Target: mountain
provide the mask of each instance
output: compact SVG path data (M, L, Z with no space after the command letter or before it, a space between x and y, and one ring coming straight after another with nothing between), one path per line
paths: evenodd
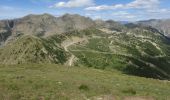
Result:
M82 30L87 28L94 27L95 25L95 23L89 18L78 15L75 14L75 15L66 14L60 17L55 17L49 14L36 15L30 14L32 15L28 15L22 18L10 20L4 20L0 21L0 42L1 44L4 42L11 36L13 37L21 34L34 35L43 37L47 37L55 34L59 34L70 31L77 30Z
M74 15L66 14L60 17L55 17L51 15L47 14L42 14L44 15L29 15L17 20L15 23L14 29L14 33L18 33L31 34L43 36L49 36L57 33L58 34L59 34L70 31L75 30L79 30L86 29L86 28L94 26L94 25L93 21L89 18L84 17L79 15Z
M119 23L124 24L122 25L127 24L132 22L126 21L119 21Z
M158 19L150 19L152 20L140 21L136 23L147 26L152 26L152 27L157 29L158 30L163 34L168 37L170 37L170 26L169 28L170 24L170 19L162 19L164 20Z
M0 64L11 64L44 63L61 64L69 66L82 66L91 67L99 69L114 69L119 70L126 74L134 75L151 78L166 79L170 80L170 43L169 39L165 36L156 28L152 27L148 25L143 25L134 23L130 23L123 25L121 23L111 20L104 21L102 20L93 20L89 18L78 15L74 15L66 14L60 17L55 17L51 15L47 14L41 15L29 15L22 18L10 20L4 20L0 21L0 39L1 44L0 51Z
M68 14L66 14L62 16L57 18L57 20L59 24L60 28L62 28L62 32L67 32L77 30L81 30L93 27L95 27L95 24L93 20L87 17L81 16L77 14L72 15Z

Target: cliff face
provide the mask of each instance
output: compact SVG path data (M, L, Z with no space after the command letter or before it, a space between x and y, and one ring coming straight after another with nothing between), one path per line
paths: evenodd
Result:
M0 20L0 45L4 44L4 43L12 34L13 24L14 26L13 21L6 20L2 20L1 22Z

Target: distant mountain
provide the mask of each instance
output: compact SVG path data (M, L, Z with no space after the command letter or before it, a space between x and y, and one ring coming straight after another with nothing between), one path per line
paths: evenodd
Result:
M13 36L11 37L16 36L21 34L34 35L44 37L50 36L56 34L60 34L62 33L71 31L76 30L81 30L92 27L95 27L95 24L92 19L78 15L75 14L75 15L66 14L60 17L55 17L49 14L38 15L34 15L30 14L32 15L28 15L22 18L11 20L4 20L0 21L0 43L5 42L8 37Z
M102 20L95 20L96 26L99 28L104 28L112 30L121 31L125 30L127 28L125 26L118 22L111 20L104 21Z
M140 21L136 23L139 24L149 26L153 26L151 27L155 28L161 32L161 33L170 38L170 19L162 19L164 20L158 19L152 19L150 20Z
M124 25L125 24L132 23L128 21L117 21L120 23Z
M55 17L51 15L47 14L42 14L44 15L29 15L17 20L15 23L14 29L14 33L18 33L31 34L43 36L48 36L56 34L60 34L66 32L74 30L80 30L85 29L91 27L95 25L93 21L89 18L84 17L79 15L74 15L66 14L60 17Z

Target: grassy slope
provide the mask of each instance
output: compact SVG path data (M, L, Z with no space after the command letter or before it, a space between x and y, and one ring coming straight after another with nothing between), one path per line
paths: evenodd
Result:
M47 65L29 64L26 65L16 65L6 66L0 65L0 98L3 100L71 100L69 99L76 100L87 100L87 98L99 97L103 95L113 95L118 100L122 100L122 98L130 96L141 96L152 97L158 100L166 100L170 99L170 82L142 78L130 76L125 75L119 72L114 70L110 71L93 69L92 68L68 67L57 65Z
M81 45L77 44L70 47L70 51L77 57L79 58L79 62L76 63L81 64L82 64L89 67L93 67L102 69L109 68L114 68L122 70L130 74L141 76L156 78L164 79L168 79L170 78L169 73L170 75L170 67L169 69L170 64L168 60L169 58L169 41L168 41L160 35L149 30L139 29L135 29L131 32L131 34L122 33L118 34L117 33L109 34L95 34L98 32L91 32L93 33L89 41L86 45ZM95 37L92 36L94 35Z

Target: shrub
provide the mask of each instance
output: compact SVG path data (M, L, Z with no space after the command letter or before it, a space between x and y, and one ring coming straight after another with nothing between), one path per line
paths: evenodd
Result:
M136 94L136 90L135 90L132 88L128 88L122 91L124 93L135 95Z
M90 88L86 85L82 84L79 86L79 90L81 90L88 91L89 89Z

